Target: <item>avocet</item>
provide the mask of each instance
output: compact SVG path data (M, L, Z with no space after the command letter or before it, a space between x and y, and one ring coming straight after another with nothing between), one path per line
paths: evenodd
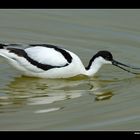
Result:
M24 75L33 77L48 78L66 78L73 77L79 75L85 75L91 77L95 75L101 67L102 65L107 64L111 64L116 66L128 72L132 73L137 74L128 70L121 66L129 67L133 69L140 69L119 62L113 59L113 58L112 54L108 51L105 50L97 52L91 59L87 67L85 67L79 57L74 53L68 50L58 47L54 45L46 44L31 44L27 45L17 44L0 44L0 56L4 57L10 64L18 70ZM21 48L26 47L25 50Z

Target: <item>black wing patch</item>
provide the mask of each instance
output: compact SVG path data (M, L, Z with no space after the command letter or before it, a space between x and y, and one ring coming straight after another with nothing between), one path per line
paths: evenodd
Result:
M29 57L27 53L22 49L14 48L8 48L6 49L10 51L8 52L14 53L20 57L24 57L27 61L28 59L28 63L29 62L33 65L43 70L48 70L54 68L59 68L64 67L68 65L68 63L63 66L54 66L40 63L36 61Z
M3 48L8 45L3 44L0 44L0 49L5 49Z
M65 50L58 47L54 45L46 44L31 44L28 46L41 46L49 48L52 48L61 53L70 64L72 61L72 56Z

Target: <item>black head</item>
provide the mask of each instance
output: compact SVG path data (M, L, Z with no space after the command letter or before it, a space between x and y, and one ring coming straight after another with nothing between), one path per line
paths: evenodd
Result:
M111 64L120 68L128 72L135 74L140 74L140 73L136 73L126 69L124 67L130 67L128 68L140 70L140 68L139 68L132 66L124 64L113 59L113 57L111 53L111 52L104 50L102 51L100 51L95 54L90 61L88 67L86 67L87 70L90 69L91 66L93 62L97 59L100 60L97 58L102 57L104 60L99 61L101 62L102 61L102 64ZM121 66L125 66L123 67Z
M112 54L109 51L105 51L105 50L97 52L96 54L92 57L92 59L90 60L89 65L86 67L87 70L90 69L90 68L93 62L99 58L102 57L104 60L102 60L102 65L103 63L110 63L111 64L112 61L113 61L113 57ZM106 60L104 61L104 60ZM101 61L100 61L101 62ZM101 64L101 63L100 64Z
M112 54L108 51L98 51L100 52L96 52L98 53L94 55L94 59L101 56L102 57L106 60L108 61L112 61L113 59L113 58Z
M135 74L139 74L140 73L131 72L131 71L124 68L125 67L120 67L123 66L128 67L132 69L138 69L136 70L140 69L140 68L138 68L128 65L124 64L113 59L113 58L112 54L108 51L100 51L95 55L96 57L96 58L100 56L104 58L106 60L111 62L112 64L113 65L118 67L128 72ZM94 57L94 59L95 59L95 58Z

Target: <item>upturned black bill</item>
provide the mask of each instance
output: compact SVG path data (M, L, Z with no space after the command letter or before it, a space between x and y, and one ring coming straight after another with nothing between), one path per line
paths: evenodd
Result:
M124 68L125 67L126 67L133 69L140 70L140 68L139 68L132 66L124 64L115 60L113 60L112 63L112 65L116 66L130 73L136 74L140 74L140 73L133 72L129 70ZM123 67L121 66L125 66Z

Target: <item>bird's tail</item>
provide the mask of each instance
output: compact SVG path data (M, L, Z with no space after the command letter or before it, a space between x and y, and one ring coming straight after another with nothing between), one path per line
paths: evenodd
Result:
M8 45L2 44L0 42L0 49L4 49L6 45L7 46Z
M6 45L7 47L7 45L0 43L0 56L1 56L8 59L9 57L10 59L9 51L9 49L8 51Z

